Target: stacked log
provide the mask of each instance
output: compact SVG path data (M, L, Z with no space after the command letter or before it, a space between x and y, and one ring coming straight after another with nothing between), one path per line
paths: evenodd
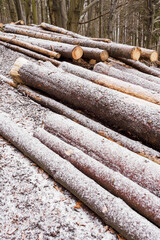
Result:
M160 233L159 228L134 211L123 201L121 199L114 196L106 190L89 178L79 171L69 162L65 160L48 148L37 139L31 136L27 131L20 127L2 113L0 113L0 134L9 141L23 153L41 167L57 181L77 197L102 218L105 223L110 225L124 236L129 240L142 240L159 239Z

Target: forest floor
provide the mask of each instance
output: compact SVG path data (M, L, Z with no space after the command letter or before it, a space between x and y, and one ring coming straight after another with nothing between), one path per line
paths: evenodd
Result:
M84 205L79 204L79 200L58 184L41 169L35 164L4 139L0 136L0 240L10 239L15 240L31 239L32 240L49 240L53 239L64 240L89 240L93 239L100 240L113 240L120 239L118 235L113 229L105 225L97 215L96 215ZM43 120L49 110L32 101L27 97L23 96L15 89L3 82L0 77L0 111L4 111L14 118L17 124L28 130L28 132L32 134L34 129L41 126ZM9 72L16 59L21 56L30 59L22 54L12 51L0 45L0 74L9 77Z

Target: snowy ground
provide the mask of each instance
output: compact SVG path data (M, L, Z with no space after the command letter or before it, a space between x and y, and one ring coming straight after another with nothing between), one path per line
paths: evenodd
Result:
M107 226L91 211L84 205L79 204L76 198L66 190L59 185L42 170L1 137L0 138L0 240L8 239L17 240L29 239L34 240L48 240L52 239L65 240L88 240L92 239L101 240L111 240L122 239L115 232L113 229ZM24 127L28 132L32 133L34 129L42 124L42 120L49 110L42 107L26 97L23 96L14 89L0 80L0 110L9 113L19 125ZM0 46L0 74L7 76L9 76L9 72L16 58L23 55L12 51Z

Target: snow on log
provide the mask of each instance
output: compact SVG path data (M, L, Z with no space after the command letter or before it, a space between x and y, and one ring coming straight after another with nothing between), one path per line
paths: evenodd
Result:
M35 101L43 106L48 108L55 112L63 115L80 124L90 129L100 135L110 140L115 142L120 145L129 149L130 150L155 162L160 165L160 153L148 147L137 141L135 141L122 135L119 133L114 131L109 128L106 127L100 123L93 120L80 113L53 99L43 95L27 87L22 85L18 85L18 91Z
M16 51L24 54L33 58L44 61L48 61L57 66L59 65L59 61L56 60L43 55L32 51L18 46L10 44L11 43L5 43L7 42L0 41L0 45L2 45L14 51Z
M143 87L154 91L158 93L160 93L160 84L158 84L154 83L142 78L138 77L132 73L125 72L118 69L114 67L111 64L101 63L102 62L98 63L94 66L94 71L116 78L121 79L123 81L130 82L130 83L138 85Z
M80 149L92 157L96 159L105 165L120 173L129 178L156 195L160 198L160 166L153 162L148 159L138 155L119 145L103 137L84 127L61 115L54 113L50 113L44 121L45 125L45 129L51 133L55 134L65 141Z
M86 47L99 48L108 51L109 55L115 57L120 57L127 58L135 60L139 60L140 56L140 52L141 52L140 48L127 45L123 44L113 43L107 43L95 41L91 40L87 38L86 39L80 38L70 38L64 35L59 36L54 34L47 34L30 30L24 29L9 25L5 25L4 31L7 32L18 34L26 35L32 37L33 37L50 40L60 42L71 44L78 45Z
M160 199L153 194L148 191L132 181L121 174L112 170L89 156L78 149L66 143L59 138L49 133L43 129L40 128L35 131L34 136L38 138L41 142L63 158L71 162L75 167L94 180L114 195L124 200L127 204L154 223L160 227L160 213L159 215L160 207Z
M26 48L35 52L36 52L46 55L50 57L54 57L58 59L59 59L61 55L59 54L61 53L58 53L52 50L51 52L50 50L34 45L33 45L24 41L18 40L14 38L6 36L7 35L1 34L0 35L0 40L1 40L8 43L20 46L24 48Z
M160 86L155 86L155 89L157 89L157 92L152 91L141 86L126 82L116 78L114 78L110 76L106 76L103 74L97 73L79 66L77 66L67 62L62 62L59 66L59 68L61 68L65 71L86 79L93 82L103 86L106 87L122 92L147 101L160 105L160 93Z
M134 61L130 59L123 58L119 58L119 60L137 69L142 72L153 75L153 76L160 77L160 72L157 71L150 67L149 67L143 63L142 63L138 61Z
M160 230L156 226L140 215L131 209L124 201L119 198L115 197L106 190L78 170L69 162L65 160L48 148L37 139L29 134L26 130L20 127L16 124L3 113L0 113L0 134L10 142L23 153L42 168L55 179L55 180L62 185L83 202L98 215L102 218L104 222L112 227L123 235L126 239L131 240L149 240L153 239L160 240Z
M16 82L19 82L43 91L60 100L66 102L86 111L103 121L109 125L122 130L127 133L128 131L154 147L155 148L160 149L160 120L159 116L160 112L160 106L125 94L93 83L71 74L58 70L54 69L54 71L22 58L18 58L12 68L10 73Z
M149 60L152 62L156 62L158 59L158 52L154 50L143 48L141 48L141 57L139 58Z

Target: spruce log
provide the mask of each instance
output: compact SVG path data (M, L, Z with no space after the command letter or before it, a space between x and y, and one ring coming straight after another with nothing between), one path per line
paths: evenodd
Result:
M123 81L129 82L133 84L135 84L148 89L152 90L156 93L160 93L160 84L157 84L144 79L137 76L131 73L124 72L114 67L110 64L102 63L100 62L94 66L94 71L100 73L116 78L121 79Z
M129 73L134 74L134 75L149 81L153 82L157 84L160 84L160 78L146 73L140 71L136 69L132 68L131 67L126 65L127 66L123 66L119 63L121 62L115 62L111 61L112 66L124 72L125 72ZM110 59L109 60L110 62Z
M100 41L108 43L109 43L113 42L109 39L103 38L89 38L92 40L96 41Z
M48 61L55 65L56 66L58 66L60 62L54 59L44 56L43 55L32 51L21 47L19 47L15 45L10 44L2 41L0 41L0 45L2 45L10 49L24 54L30 57L40 60L44 61Z
M139 58L149 60L152 62L156 62L158 59L158 52L154 50L143 48L141 48L141 57Z
M103 137L84 127L61 115L54 113L49 114L44 121L44 125L45 129L51 133L56 135L66 142L78 148L83 151L87 154L99 161L108 167L114 170L119 172L133 181L137 183L159 197L160 197L160 165L153 162L148 159L138 155L119 145Z
M110 140L115 142L120 145L140 155L150 159L158 164L160 164L160 153L148 147L137 141L135 141L125 136L106 127L100 123L93 120L80 113L53 99L43 95L27 87L22 85L18 85L18 91L25 95L26 95L38 103L39 103L43 106L48 108L55 112L63 115L80 124L90 129L96 133ZM10 85L10 80L9 83Z
M89 59L93 59L97 61L105 61L107 60L109 56L107 51L96 48L84 47L82 47L83 51L83 58Z
M0 134L10 142L23 153L42 168L56 180L59 183L67 189L84 203L98 215L102 218L104 222L112 227L119 232L129 240L149 240L153 239L160 240L160 230L156 226L140 215L134 211L123 201L119 198L115 197L99 185L94 181L86 176L78 170L69 162L65 160L56 154L48 148L37 139L29 134L26 130L20 127L2 113L0 115Z
M155 148L160 149L160 120L159 116L160 110L160 106L131 96L93 83L71 74L58 70L50 70L47 68L31 62L23 58L18 58L11 70L10 74L16 81L43 91L49 94L49 95L83 110L88 111L92 115L105 122L109 125L117 129L121 129L125 132L129 132L135 135Z
M134 68L135 68L142 72L153 75L153 76L160 77L160 72L157 71L150 67L149 67L143 63L142 63L138 61L134 61L130 59L123 58L119 58L119 60L133 67Z
M102 74L95 72L92 71L79 66L76 66L70 63L66 62L62 62L59 66L59 68L61 68L65 71L86 79L93 82L103 86L106 87L119 91L123 93L128 94L141 99L160 105L160 87L159 85L155 86L155 88L157 91L158 92L152 91L141 86L136 85L132 83L128 83L119 79L111 77L112 76L106 76Z
M24 41L21 41L11 37L5 36L7 35L0 34L0 40L5 41L5 42L20 46L24 48L26 48L33 51L46 55L50 57L54 57L58 59L59 59L61 55L58 53L52 50L51 52L50 50L34 45L34 46L31 44Z
M75 45L78 45L86 47L99 48L108 51L109 55L115 57L123 57L135 60L138 60L140 57L140 48L127 45L123 44L113 43L107 43L99 42L87 39L77 38L70 38L64 35L65 36L58 36L53 33L54 34L44 34L39 32L35 32L30 30L18 28L19 27L14 27L9 25L5 25L4 31L7 32L18 34L27 35L27 36L39 38L44 39L61 42L67 43Z
M160 213L159 215L160 207L160 199L151 193L147 190L141 187L137 184L125 177L121 174L112 170L89 156L78 149L66 143L57 137L49 133L43 129L39 127L33 135L40 140L44 144L52 150L63 158L71 162L75 167L94 180L107 190L117 197L119 197L124 200L127 204L142 215L147 218L155 224L160 227Z

